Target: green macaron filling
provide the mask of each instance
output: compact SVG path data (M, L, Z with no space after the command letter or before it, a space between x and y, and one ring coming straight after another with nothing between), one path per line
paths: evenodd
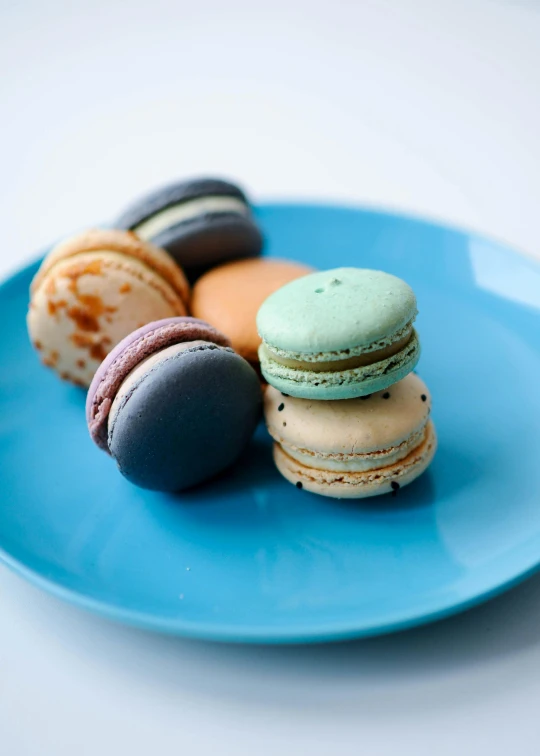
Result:
M267 344L263 344L262 349L268 358L286 367L299 370L308 370L314 372L329 372L349 370L371 365L391 357L401 351L410 342L412 335L412 327L410 327L401 338L385 347L371 351L358 354L348 358L326 359L315 362L310 360L303 360L286 357L280 354ZM326 353L325 358L331 355Z

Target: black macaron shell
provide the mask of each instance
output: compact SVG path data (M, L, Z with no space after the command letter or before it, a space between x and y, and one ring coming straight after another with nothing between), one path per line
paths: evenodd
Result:
M230 260L258 256L261 252L263 244L263 237L258 227L251 218L232 213L212 213L168 228L151 239L152 243L167 250L176 261L187 270L194 268L203 270L211 266L226 262Z
M260 384L254 371L245 360L231 350L208 346L178 354L159 364L137 384L130 397L121 408L109 433L109 448L122 474L131 482L145 489L175 492L200 484L226 469L237 459L249 441L260 417L261 401Z
M125 212L118 218L115 227L121 229L131 230L152 216L168 207L204 197L231 197L239 199L249 205L246 195L238 186L224 180L212 178L200 178L171 184L156 190L144 196L127 208Z

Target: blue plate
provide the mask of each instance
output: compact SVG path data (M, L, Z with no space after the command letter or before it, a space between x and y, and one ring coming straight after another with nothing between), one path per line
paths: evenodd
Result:
M270 442L262 426L241 463L217 481L178 497L137 490L118 474L112 461L90 443L85 424L83 391L64 385L38 363L24 329L28 287L36 265L18 273L0 287L0 321L5 325L0 347L0 556L7 565L43 588L82 607L137 626L192 637L242 642L307 642L373 635L434 620L479 602L517 583L540 564L540 314L540 265L486 239L407 218L349 208L306 205L266 205L258 212L273 254L301 260L322 268L351 265L384 269L406 279L417 292L420 310L418 326L423 348L419 372L432 390L440 447L430 471L396 497L387 496L360 503L324 499L296 489L282 480L272 465Z

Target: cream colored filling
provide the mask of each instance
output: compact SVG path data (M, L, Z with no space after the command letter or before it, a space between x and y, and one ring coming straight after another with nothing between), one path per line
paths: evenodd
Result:
M411 482L427 469L432 460L437 447L437 440L432 422L428 422L422 442L404 458L395 464L382 467L363 473L327 471L303 466L294 460L276 443L274 450L274 457L277 467L287 480L293 483L302 482L307 489L316 493L337 498L360 498L381 494L390 490L389 483L393 479L403 486Z
M169 207L165 209L144 221L133 229L138 236L144 240L149 240L168 228L185 221L190 220L199 216L211 213L231 212L245 215L249 214L249 208L241 199L234 197L203 197Z
M347 473L352 472L363 472L370 471L391 465L405 458L416 448L421 444L425 436L425 425L422 428L413 432L405 441L391 448L369 453L333 454L318 453L288 445L281 440L276 439L288 456L308 467L315 469Z
M404 337L390 345L381 349L354 356L350 358L330 361L318 362L310 362L286 358L275 353L267 344L263 344L262 349L265 356L281 365L295 369L316 372L335 372L353 369L370 365L388 358L396 354L404 348L411 339L412 329L407 331Z
M191 348L209 343L202 340L195 340L193 341L180 343L172 345L150 355L141 361L126 377L118 389L110 410L108 419L109 427L114 423L123 401L142 377L150 371L157 364L165 360Z

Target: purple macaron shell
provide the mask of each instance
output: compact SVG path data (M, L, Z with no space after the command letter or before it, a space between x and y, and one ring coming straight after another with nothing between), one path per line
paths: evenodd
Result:
M98 446L108 452L107 425L109 412L119 387L130 372L144 359L154 353L174 344L198 340L206 341L225 347L230 347L230 341L226 336L202 320L187 316L164 319L147 324L128 335L113 349L101 364L95 374L87 394L86 407L86 418L91 437Z

